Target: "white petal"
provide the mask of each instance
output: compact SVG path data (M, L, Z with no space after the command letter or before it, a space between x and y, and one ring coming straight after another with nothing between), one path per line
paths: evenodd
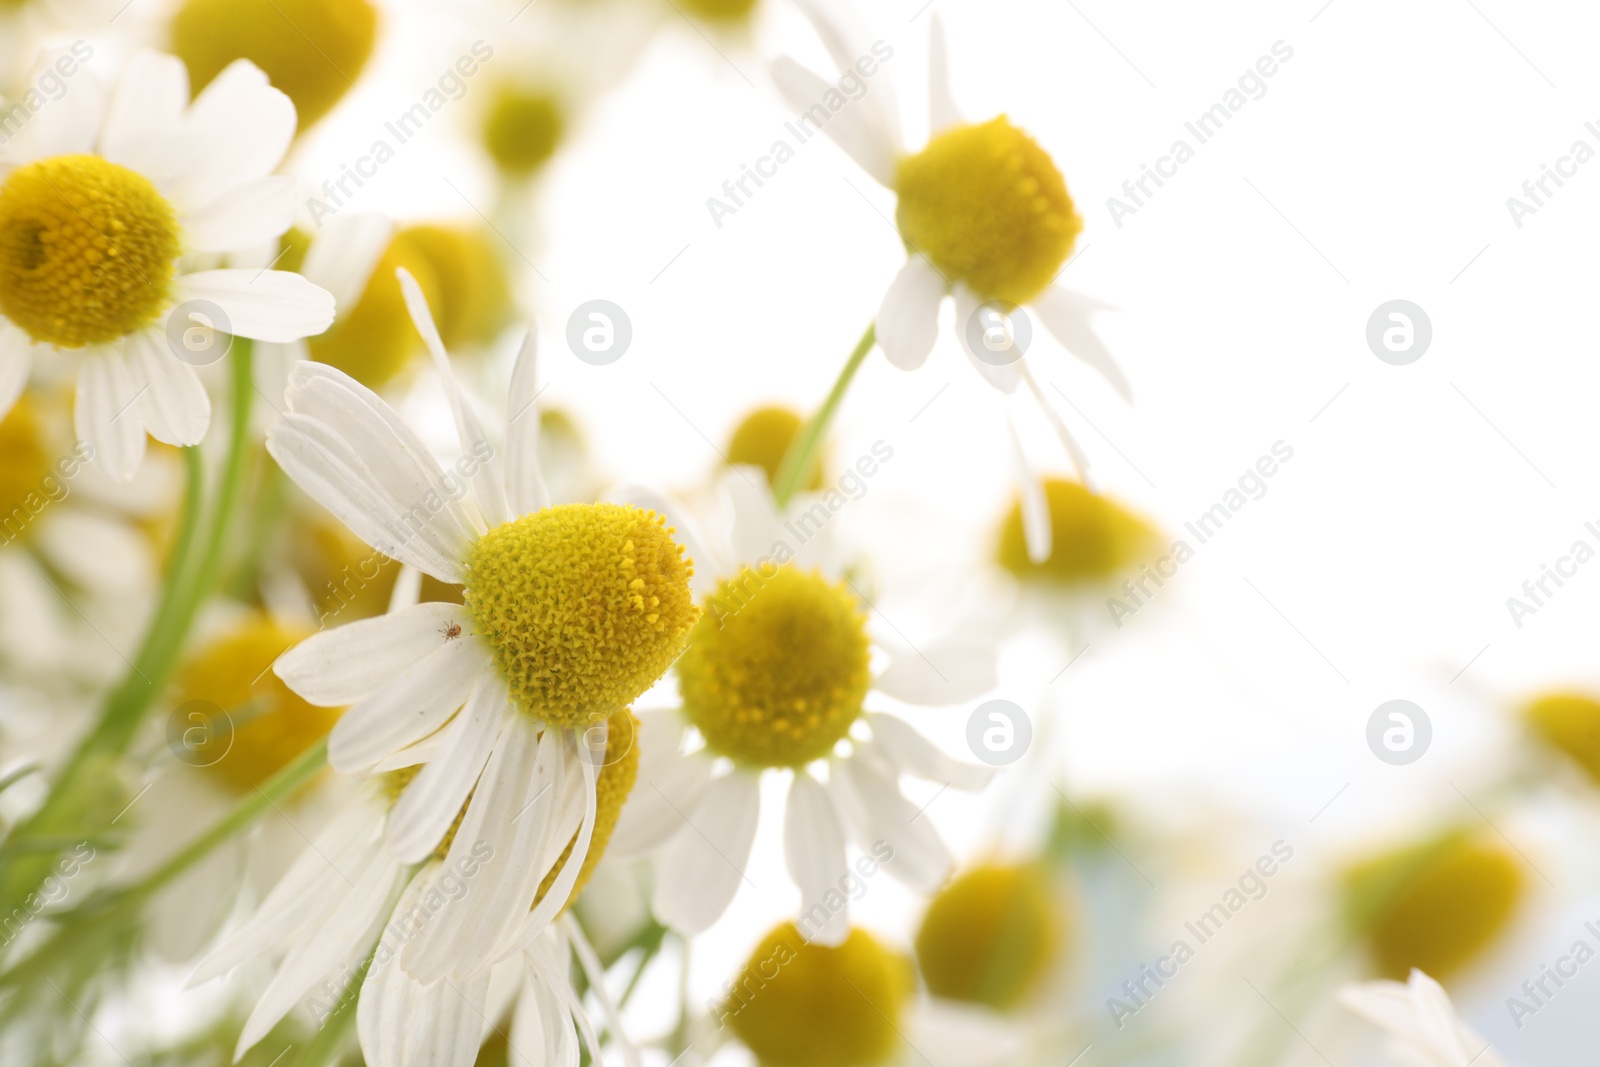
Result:
M580 821L575 838L567 836L571 822L561 819L556 820L554 833L545 835L545 853L537 867L535 885L559 862L563 839L571 841L570 854L544 897L536 902L531 915L524 909L513 913L511 920L491 943L496 946L490 958L499 959L504 953L508 936L514 948L522 948L548 928L568 905L583 863L588 854L598 813L596 786L599 768L605 753L605 727L597 731L572 732L570 748L564 739L560 750L567 765L563 773L568 788L556 787L563 793L562 802L570 809L573 792L570 786L576 783L582 800ZM574 1005L580 1027L588 1024L579 1005Z
M770 73L783 96L800 114L794 122L813 128L820 124L823 132L872 177L887 188L893 188L896 180L897 146L872 110L858 106L862 101L849 102L837 112L830 112L823 100L829 93L838 94L837 89L787 56L779 56L768 65Z
M889 666L874 682L875 688L894 699L915 705L939 707L965 702L991 691L998 683L995 646L986 642L951 640L926 645L919 650L896 653Z
M1024 359L1017 362L1016 366L1037 402L1085 481L1089 481L1089 461L1087 455L1070 430L1050 397L1042 389Z
M486 648L478 640L457 640L437 649L403 669L370 696L350 706L335 725L329 740L329 763L342 774L368 771L387 757L438 731L468 699L475 683L493 668Z
M236 1059L268 1033L311 990L340 966L357 962L356 956L385 917L384 905L392 899L402 869L391 861L378 860L369 864L333 907L325 898L316 911L320 920L291 949L245 1023L236 1048Z
M708 930L727 909L744 879L759 817L759 781L757 775L736 771L710 782L698 805L687 815L687 824L672 838L658 866L658 879L653 898L654 912L660 921L688 937Z
M469 637L472 623L461 605L431 602L377 617L356 621L311 635L277 660L273 670L297 695L318 706L331 707L347 705L375 694L408 667L452 643L448 635L452 626L461 626L460 639Z
M1037 565L1049 560L1053 547L1053 529L1043 480L1032 470L1014 423L1008 416L1007 424L1014 477L1019 493L1020 509L1025 542L1030 560Z
M605 969L586 937L582 927L570 914L563 917L562 929L568 936L573 953L577 958L592 993L601 1006L613 1042L620 1047L624 1067L642 1067L639 1051L627 1037L620 1012L607 987Z
M257 246L281 235L292 225L298 205L296 179L286 175L274 175L257 179L242 185L201 210L182 219L182 227L186 246L189 251L223 253Z
M140 415L151 436L164 443L181 447L198 444L205 436L210 424L211 406L209 397L194 367L177 358L166 346L164 334L156 331L146 331L129 338L129 363L135 387L140 390Z
M855 8L820 0L797 0L797 5L812 24L841 74L849 72L865 59L871 59L873 40L867 29L855 16ZM870 114L872 123L882 130L881 134L894 156L901 153L898 104L894 82L886 70L880 70L875 78L867 79L867 94L861 99L852 101L846 108L862 108Z
M125 482L131 479L138 468L145 449L145 433L139 408L139 393L122 353L112 349L104 349L85 356L78 374L75 403L75 427L77 436L92 448L94 464L115 481Z
M106 159L147 176L160 188L184 169L185 159L173 149L172 139L190 99L187 71L181 59L144 48L127 60L110 100L99 136L99 151Z
M333 295L341 312L346 312L355 305L368 286L375 268L392 241L396 225L389 217L375 213L340 213L329 219L319 230L307 253L300 273L310 281Z
M841 893L841 881L848 872L844 835L832 802L823 787L803 770L796 772L787 800L785 826L785 857L789 874L801 890L798 925L802 935L819 944L834 946L841 944L849 933L848 907L831 908L826 900Z
M275 342L288 342L323 333L333 322L335 308L332 296L294 272L219 269L186 274L177 281L181 301L206 300L217 304L227 316L227 332L242 337Z
M385 833L391 851L405 863L421 862L436 846L456 819L479 780L507 718L514 718L504 683L495 676L483 676L457 718L448 726L439 757L425 766L400 797L390 815Z
M950 83L947 38L940 15L936 11L931 18L929 49L929 72L930 138L954 126L960 125L962 120L954 100Z
M8 127L9 138L0 145L0 169L54 156L91 153L94 148L105 107L106 92L90 71L82 70L73 79L68 90L57 100L52 100L41 114L36 114L17 128ZM23 84L37 86L48 70L71 53L66 48L41 52ZM8 35L19 31L7 28Z
M972 350L967 333L968 324L983 302L964 282L955 282L952 291L955 301L955 321L954 328L962 348L970 362L983 378L996 388L1005 393L1014 393L1021 379L1021 357L1009 363L998 365L982 359Z
M39 517L36 543L41 554L66 577L82 588L109 593L122 592L135 594L149 587L152 570L152 555L147 538L136 528L124 521L89 509L51 508Z
M543 970L530 965L526 991L518 1002L513 1018L508 1050L518 1067L578 1067L580 1057L577 1036L570 1012L552 984L566 981L565 975L559 972L547 978Z
M32 365L32 345L26 334L0 319L0 419L4 418L21 394L27 383Z
M747 471L730 470L724 473L718 483L727 494L732 505L732 545L736 562L756 568L758 563L772 561L774 544L783 539L781 519L773 493L765 476L757 469L754 475Z
M358 1031L363 1054L368 1067L472 1067L485 1026L485 1003L490 972L462 981L446 978L426 986L407 975L399 964L397 945L391 955L371 968L361 990L358 1006ZM405 914L416 906L420 892L403 897L395 914ZM419 876L412 885L419 888L426 880Z
M442 381L455 418L462 455L476 457L478 462L470 478L477 501L490 526L497 526L512 518L494 457L494 451L476 414L462 396L447 354L420 286L406 269L400 267L396 272L413 323L431 354Z
M858 847L875 854L885 844L894 856L883 867L900 881L921 892L932 893L947 879L953 860L929 818L920 816L916 808L903 797L893 776L879 770L859 752L850 758L832 761L829 788Z
M921 1067L998 1067L1027 1059L1026 1030L1007 1017L978 1006L931 998L920 998L910 1007L907 1036L918 1055L916 1059Z
M915 370L925 362L937 339L939 307L949 285L923 255L912 253L884 295L876 321L877 339L890 363L901 370Z
M1105 309L1106 305L1065 289L1052 286L1032 302L1031 306L1050 333L1074 356L1100 373L1127 402L1132 402L1132 390L1127 378L1109 351L1089 326L1089 316L1093 311Z
M674 713L654 712L640 714L640 727L636 734L641 754L636 784L628 797L607 846L606 856L614 858L633 858L658 849L683 827L685 813L695 808L709 782L714 763L702 753L680 755L683 730Z
M225 69L198 94L183 120L178 138L189 166L163 191L185 213L199 210L232 193L239 186L274 172L294 137L296 122L294 106L286 95L269 85L266 75L247 60L237 60Z
M550 506L550 495L542 476L538 454L540 414L536 401L537 389L536 371L537 331L530 326L515 362L512 374L507 411L506 444L506 481L511 511L518 516L536 512Z
M984 788L994 776L995 768L967 763L951 758L901 718L879 713L872 713L867 716L874 739L885 756L898 771L965 791L975 792Z

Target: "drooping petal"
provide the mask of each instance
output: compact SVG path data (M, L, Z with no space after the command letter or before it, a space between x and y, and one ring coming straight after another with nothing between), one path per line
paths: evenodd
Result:
M928 64L929 74L930 138L950 128L962 124L962 119L954 100L950 82L947 38L942 19L938 12L934 12L931 19Z
M540 427L540 413L537 403L537 331L530 325L512 370L507 410L506 445L506 481L510 509L517 516L533 513L550 506L551 498L541 473L538 451Z
M801 114L795 121L804 125L820 126L823 132L873 178L887 188L894 188L898 146L871 111L854 104L847 104L837 112L830 111L824 100L829 93L838 94L837 89L787 56L779 56L769 64L769 71L782 95Z
M641 712L639 730L635 732L641 757L635 786L628 797L607 846L607 856L620 859L637 857L659 848L684 826L684 815L698 805L711 776L713 761L702 753L679 754L683 731L675 712Z
M885 864L884 869L913 889L930 894L946 880L954 861L934 827L933 821L904 798L893 775L882 770L860 748L851 758L832 761L832 773L828 785L856 845L869 852L885 844L893 851L893 861Z
M991 691L998 683L996 652L993 643L948 639L907 652L896 652L889 665L875 680L874 687L893 699L921 706L941 707L968 701Z
M177 358L167 347L164 334L147 330L128 338L129 363L135 386L139 391L140 416L150 435L164 443L180 447L198 444L205 436L210 425L211 406L209 397L194 367Z
M966 763L948 756L907 722L897 717L880 713L870 713L867 718L875 741L887 760L900 772L965 791L973 792L983 789L993 778L996 770L992 767Z
M33 346L27 335L0 318L0 419L4 418L26 386L31 371Z
M85 357L77 378L74 417L77 436L93 449L92 461L111 479L122 482L130 480L138 468L145 449L145 432L139 407L139 393L122 352L107 348Z
M813 26L841 74L853 72L865 75L861 67L874 59L873 40L867 29L856 17L856 9L826 0L797 0L797 5ZM867 90L863 98L854 101L846 107L862 107L871 114L870 122L881 131L881 136L895 157L902 151L897 94L893 80L885 69L866 79Z
M690 937L710 928L726 910L744 879L759 817L759 780L755 774L737 771L711 781L697 806L687 814L686 823L671 840L659 864L653 904L657 919L681 933Z
M968 326L983 302L964 282L956 282L952 288L956 315L954 327L962 348L973 366L983 378L1001 392L1009 394L1015 392L1021 380L1021 355L1006 363L993 363L980 357L973 350L968 338Z
M218 305L227 317L226 331L240 337L283 343L321 334L332 324L336 312L332 296L296 273L274 270L216 269L184 275L176 282L181 302L204 300Z
M448 727L438 757L427 763L399 798L391 812L385 834L391 850L405 863L419 862L432 852L454 823L488 763L507 720L519 718L511 708L505 685L496 675L482 676L465 706Z
M1052 286L1032 302L1031 306L1050 333L1074 356L1101 374L1125 400L1131 403L1133 399L1131 387L1126 376L1114 358L1089 325L1089 316L1095 311L1108 309L1108 305L1057 286Z
M890 363L901 370L915 370L925 362L937 339L940 305L948 288L947 282L922 255L913 252L885 293L876 321L877 339Z
M1014 480L1018 489L1020 509L1024 538L1030 560L1037 565L1048 560L1053 549L1053 529L1043 480L1032 469L1014 423L1008 415L1007 425Z
M1044 391L1024 360L1019 360L1017 366L1023 379L1064 446L1084 480L1089 481L1090 464L1086 453L1068 427L1052 399Z
M827 899L842 892L840 883L848 871L844 834L831 800L822 786L803 770L796 772L787 800L785 826L785 857L789 874L802 892L797 922L802 935L819 944L834 946L841 944L849 934L848 907L832 908Z

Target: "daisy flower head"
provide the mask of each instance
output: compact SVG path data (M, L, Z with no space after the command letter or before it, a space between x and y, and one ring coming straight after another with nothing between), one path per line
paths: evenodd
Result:
M419 285L402 271L405 301L441 376L460 438L460 459L444 469L386 402L342 372L314 361L299 361L290 374L285 417L268 432L267 449L290 478L373 548L443 583L461 587L463 603L417 603L316 634L284 655L274 669L295 692L316 705L349 707L329 736L329 762L340 772L359 774L417 766L385 818L385 845L401 863L419 863L450 840L444 862L455 865L480 839L506 860L506 878L441 917L405 949L404 969L427 984L449 973L473 974L546 926L575 883L597 828L596 751L605 752L608 721L654 684L678 655L698 614L689 589L693 566L660 514L610 503L552 505L539 471L532 332L513 369L503 446L492 446L474 409L463 400ZM581 821L569 856L544 856L538 846L550 824L569 815ZM558 869L548 906L529 914L541 881Z
M930 994L1003 1012L1021 1007L1037 997L1061 957L1067 936L1066 911L1043 864L988 862L969 869L946 884L930 902L914 940L918 967Z
M653 906L660 920L687 935L705 931L726 911L742 881L758 823L762 776L790 776L785 821L785 852L790 874L801 890L800 925L808 937L833 945L848 932L848 907L837 886L848 873L847 838L863 852L857 863L878 864L918 891L931 892L943 882L953 861L933 825L899 789L902 773L965 790L983 789L993 771L951 759L901 717L868 709L873 693L915 705L946 706L978 696L995 685L993 647L956 642L892 653L869 624L870 609L828 549L827 536L796 537L815 502L803 496L781 514L756 470L739 467L723 479L734 502L733 545L721 562L714 557L702 614L676 667L681 708L644 715L642 787L624 813L613 849L631 855L660 846ZM874 652L889 665L875 672Z
M257 66L292 100L298 112L302 130L311 128L351 90L373 52L379 29L378 9L368 0L185 0L173 15L170 27L171 44L197 86L206 86L233 63L244 58Z
M1586 775L1591 785L1600 783L1600 702L1585 693L1559 691L1544 694L1530 702L1523 710L1524 719L1534 736L1545 746L1562 755Z
M967 122L958 114L948 80L947 50L941 21L934 15L930 49L930 139L918 152L908 152L901 140L897 98L889 72L879 72L864 96L826 117L826 133L873 178L897 195L895 221L909 257L885 293L876 321L876 339L892 365L910 371L924 364L937 340L939 310L947 295L955 300L957 330L973 368L990 384L1008 395L1026 383L1080 470L1088 469L1087 458L1029 370L1025 355L1031 323L1018 308L1024 304L1069 351L1104 376L1125 399L1132 396L1126 377L1088 325L1088 315L1103 305L1054 285L1084 227L1058 166L1042 146L1004 115L982 122ZM852 75L883 57L823 0L797 0L842 73ZM833 87L786 55L778 57L769 69L787 101L804 115L816 111Z
M1505 1067L1505 1063L1486 1041L1460 1019L1441 984L1421 970L1413 969L1406 982L1384 980L1348 985L1339 993L1339 1001L1348 1009L1382 1029L1387 1038L1387 1047L1396 1061L1412 1067L1458 1067L1467 1063L1479 1067Z
M131 479L144 454L146 431L162 443L186 446L200 442L210 423L210 403L187 350L169 338L189 331L194 308L207 309L206 327L254 340L289 341L323 331L333 318L333 297L293 272L209 269L200 261L258 246L287 230L296 207L293 179L273 174L295 132L295 109L258 68L244 61L227 66L191 103L184 65L174 57L142 51L131 58L108 93L83 71L63 97L35 116L0 148L0 412L10 407L36 360L75 360L77 372L75 418L78 436L94 448L94 463L118 481Z

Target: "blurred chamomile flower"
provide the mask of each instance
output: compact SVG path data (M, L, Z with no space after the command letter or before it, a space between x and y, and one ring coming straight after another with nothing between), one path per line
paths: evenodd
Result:
M848 931L848 907L836 888L847 872L846 838L884 862L885 869L910 886L930 893L946 879L953 860L934 827L900 791L902 773L962 790L982 790L994 772L950 758L901 717L867 709L873 693L917 706L949 706L988 692L995 684L995 652L991 645L953 640L889 654L887 666L875 672L872 651L886 647L869 629L869 607L828 549L827 506L804 494L782 513L750 468L736 468L723 479L734 504L731 550L719 554L703 544L697 551L710 564L704 610L676 667L681 707L645 715L643 776L652 788L640 790L625 813L613 849L628 856L659 847L654 908L661 921L684 934L697 934L717 922L736 894L755 838L763 774L791 775L785 819L785 852L790 873L801 892L800 919L808 937L833 945Z
M1562 755L1587 776L1591 785L1600 783L1600 703L1591 696L1576 692L1558 691L1545 694L1529 702L1523 710L1524 720L1535 737L1548 748Z
M964 121L955 107L948 79L945 35L936 15L930 43L930 140L914 154L902 146L896 93L889 73L879 71L864 94L840 108L824 102L840 90L785 55L772 62L770 71L785 99L804 115L821 110L829 114L821 128L871 176L897 195L896 226L907 248L908 260L887 290L876 320L876 337L890 363L903 370L917 370L931 353L938 335L940 308L946 295L953 296L962 346L979 375L1006 395L1025 383L1081 471L1088 469L1087 458L1032 374L1017 338L1018 307L1025 304L1069 351L1101 374L1127 400L1132 393L1124 374L1088 325L1088 316L1104 305L1054 285L1084 227L1059 169L1045 149L1003 115L978 124ZM840 71L853 77L884 60L882 41L875 45L819 0L798 0ZM1048 553L1048 544L1029 542L1035 559Z
M145 432L170 445L196 445L210 424L210 401L195 369L168 338L171 328L186 328L197 307L209 309L206 325L249 339L286 342L320 332L333 320L333 298L293 272L196 268L194 254L220 255L260 245L287 230L296 205L293 179L273 174L295 132L295 108L254 66L244 61L227 66L191 103L183 65L174 57L143 51L129 60L112 92L104 94L86 71L61 100L35 117L0 148L0 411L10 408L36 360L74 359L77 367L75 418L78 436L94 448L93 462L118 481L132 478L145 452Z
M804 418L793 409L779 404L769 404L753 409L740 419L729 438L724 454L726 466L755 466L764 474L769 486L774 484L783 461L804 424ZM810 481L801 487L808 492L823 488L825 462L813 463Z
M1406 982L1387 980L1349 984L1339 993L1339 1001L1348 1009L1381 1029L1387 1038L1387 1047L1396 1061L1411 1067L1504 1067L1504 1062L1490 1045L1460 1019L1441 984L1419 969L1412 969Z
M373 51L379 28L378 9L368 0L186 0L173 16L170 27L172 50L183 61L194 84L203 88L233 63L243 58L263 70L273 83L292 100L299 115L301 132L313 126L353 88Z
M1043 864L987 862L970 868L949 882L931 899L915 938L916 959L930 994L1007 1013L1039 998L1060 959L1067 940L1067 912Z
M341 372L314 361L299 361L291 372L286 415L269 433L266 447L290 478L376 550L444 583L463 587L463 603L420 603L316 634L284 655L274 668L296 693L318 706L350 705L329 738L329 761L342 773L365 774L381 767L421 765L385 820L386 845L402 863L418 863L452 837L447 863L454 864L479 840L517 863L494 892L475 893L472 907L451 910L406 948L405 969L424 982L472 974L537 934L553 917L554 905L527 916L538 885L553 868L529 861L548 820L574 802L583 821L571 859L561 858L556 897L566 899L588 849L598 816L594 764L580 757L586 747L602 747L607 719L653 685L681 650L697 614L688 584L694 568L659 514L616 504L550 505L538 465L532 332L512 372L504 446L491 445L473 408L464 402L418 283L402 271L406 303L434 358L455 416L461 457L446 471L385 401Z

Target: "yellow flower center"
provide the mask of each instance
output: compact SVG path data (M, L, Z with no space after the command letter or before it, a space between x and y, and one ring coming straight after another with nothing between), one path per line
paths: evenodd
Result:
M641 726L630 710L624 709L609 718L606 752L596 782L597 812L589 848L565 907L569 907L581 894L603 856L608 842L637 778L639 759L637 732ZM535 908L553 885L560 871L567 861L576 842L576 833L564 850L558 862L541 884L534 903Z
M659 514L614 504L569 504L549 508L495 527L475 543L469 557L465 604L510 685L512 697L523 711L556 726L585 726L613 714L651 687L679 655L698 614L688 586L694 567Z
M52 457L46 441L45 425L36 401L30 393L24 393L0 423L0 517L0 546L26 531L35 515L50 498L50 485L46 481L52 474Z
M1083 225L1062 177L1049 155L1030 137L1002 115L984 124L957 126L933 138L921 152L900 161L896 184L898 197L897 220L901 234L912 249L925 255L950 282L963 281L983 299L1025 303L1049 285L1065 262Z
M411 323L395 270L402 266L414 275L432 307L438 304L441 292L438 276L422 249L405 232L397 235L379 260L364 291L351 308L339 316L332 327L322 334L307 339L312 358L340 369L371 389L378 389L398 375L423 347Z
M778 926L764 938L733 982L727 984L721 1012L727 1024L764 1067L867 1067L889 1061L901 1046L902 1017L914 990L914 976L908 959L889 950L862 929L853 929L842 945L831 947L806 942L791 921Z
M144 176L94 155L71 155L48 158L20 167L0 187L0 311L37 341L71 349L113 341L154 322L165 307L181 251L179 226L173 209Z
M184 711L183 729L198 740L190 749L196 765L237 793L253 795L254 790L329 732L343 710L317 707L299 698L270 668L277 658L313 632L307 627L288 627L257 613L198 650L179 672L175 707Z
M399 237L421 253L431 266L440 297L433 305L442 340L448 348L488 344L511 319L513 310L509 285L495 244L482 230L438 225L417 225L403 230Z
M1600 703L1589 697L1574 693L1554 693L1536 700L1526 710L1527 723L1539 737L1571 758L1596 782L1600 782Z
M759 408L749 413L737 426L728 445L726 454L729 465L752 465L762 467L770 484L775 479L777 472L795 437L803 426L803 419L799 414L785 407L773 405ZM823 482L822 464L817 464L806 488L811 491L820 488Z
M708 21L730 22L743 20L749 16L754 9L758 0L683 0L683 7L690 13Z
M859 715L871 680L865 615L849 589L789 564L779 567L768 564L759 572L746 567L714 591L677 667L684 710L714 752L744 764L762 767L795 767L828 755Z
M1354 926L1365 935L1380 974L1399 981L1415 967L1442 981L1461 971L1505 930L1523 893L1524 878L1518 860L1501 846L1457 834L1379 858L1357 867L1346 878L1347 901Z
M503 173L514 178L527 178L545 165L558 149L565 130L565 117L559 101L552 93L501 87L489 107L483 131L484 145L491 158Z
M1044 871L1035 865L1019 865L985 865L969 871L946 885L931 901L915 941L918 963L929 990L938 996L985 1005L1001 1011L1014 1008L1034 995L1061 947L1064 913L1054 900Z
M244 57L265 71L272 85L284 92L296 106L300 130L304 131L330 111L353 85L368 60L377 38L377 9L367 0L187 0L171 22L172 50L185 62L196 94L232 62Z
M1052 533L1051 553L1045 561L1035 564L1028 555L1020 501L1014 504L1001 529L998 562L1017 577L1073 584L1111 579L1142 560L1152 546L1154 531L1143 521L1109 498L1092 492L1079 483L1062 479L1047 479L1044 486Z

